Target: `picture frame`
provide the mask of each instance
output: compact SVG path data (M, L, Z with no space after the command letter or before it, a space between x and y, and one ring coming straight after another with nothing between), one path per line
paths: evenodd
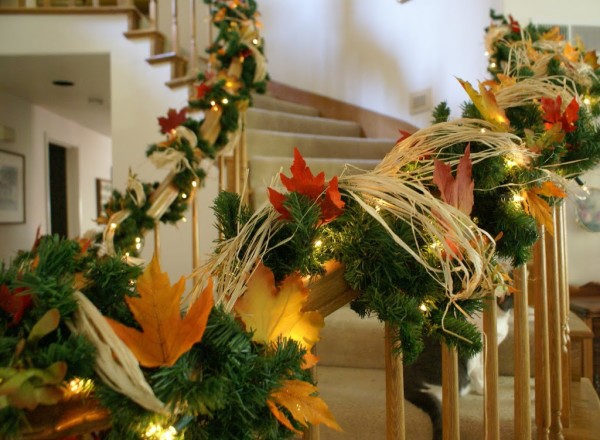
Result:
M0 224L4 225L13 224L24 224L26 220L25 213L25 155L5 150L0 150Z
M109 200L112 194L112 181L107 179L96 178L96 190L97 212L97 217L101 216L103 212L103 207Z

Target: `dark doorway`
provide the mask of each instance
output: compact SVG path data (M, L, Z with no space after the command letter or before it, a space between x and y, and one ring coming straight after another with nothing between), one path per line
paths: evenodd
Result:
M67 173L66 148L50 143L48 152L49 162L50 211L50 230L52 234L57 234L63 237L68 237L67 196Z

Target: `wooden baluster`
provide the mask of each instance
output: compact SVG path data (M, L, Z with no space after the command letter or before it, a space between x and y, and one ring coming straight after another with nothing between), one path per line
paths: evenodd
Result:
M562 370L561 366L562 350L562 331L560 311L560 307L558 250L557 237L558 239L557 216L557 209L555 205L552 209L553 214L554 236L547 232L544 237L546 244L546 272L548 277L547 281L548 335L550 377L554 378L561 381L560 383L555 383L550 389L551 402L550 435L550 439L563 439L561 417L562 409Z
M236 194L240 194L241 170L241 145L238 143L234 148L233 154L234 168L233 172L234 176L234 186L233 190Z
M178 9L177 4L178 4L177 0L171 0L172 10L171 8L172 15L171 38L172 47L172 51L175 55L179 55L180 49L179 41L178 20Z
M197 21L196 0L190 0L190 25L191 33L190 40L189 59L188 76L195 78L198 73L198 57L199 57L197 45Z
M192 202L192 258L193 272L200 266L200 251L199 228L199 206L198 193L197 188L194 190L194 194Z
M534 246L534 260L532 274L534 279L533 290L535 313L534 325L535 329L535 416L537 431L537 439L542 440L549 439L550 415L550 388L548 319L547 300L547 285L546 264L545 227L540 225L539 230L540 238Z
M559 269L561 301L562 357L562 386L563 390L562 421L564 428L568 428L570 424L571 406L571 369L570 346L569 315L570 306L567 258L566 236L567 232L566 227L566 203L563 202L559 207L557 235L559 239L558 244L558 254L560 266Z
M149 3L149 15L148 17L149 23L148 25L149 29L156 30L158 29L157 14L157 4L156 0L150 0Z
M320 429L319 425L313 425L311 424L308 430L305 431L303 437L304 440L320 440ZM318 382L318 378L317 365L315 365L310 368L312 379L316 384ZM313 345L311 352L316 356L317 354L317 345Z
M394 334L396 329L387 323L385 325L385 356L386 378L386 440L405 440L405 419L404 396L403 367L401 354L394 354L393 349Z
M529 332L528 301L528 279L527 266L523 265L515 269L514 284L518 291L514 295L514 371L515 376L514 389L514 430L516 439L530 439L532 434L531 423L531 418L530 373L530 355Z
M101 7L100 2L100 0L93 0L92 2L92 6L96 8L97 8Z
M441 347L442 353L442 404L443 440L460 440L459 408L459 393L458 370L458 357L456 348L449 347L443 342Z
M219 178L218 176L219 186L219 192L224 191L226 188L226 169L225 158L223 154L222 154L218 156L218 172Z
M486 308L483 315L483 327L485 335L484 356L485 379L484 386L484 431L486 440L499 440L499 419L498 396L498 348L497 325L497 307L495 298L490 299L485 300Z
M246 131L247 115L246 111L243 111L241 115L242 127L241 131L240 144L240 158L242 174L244 178L245 190L243 197L242 202L248 205L250 200L250 196L249 175L247 171L249 167L247 145Z
M154 254L158 259L160 252L160 236L159 227L160 223L159 221L155 221L154 230Z

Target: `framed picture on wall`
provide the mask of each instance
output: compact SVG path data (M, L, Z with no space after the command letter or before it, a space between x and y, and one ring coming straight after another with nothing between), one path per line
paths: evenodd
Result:
M0 224L20 224L25 223L25 156L17 153L0 150Z
M111 180L96 178L96 188L97 210L97 216L100 217L103 211L103 207L109 200L112 194L112 184Z

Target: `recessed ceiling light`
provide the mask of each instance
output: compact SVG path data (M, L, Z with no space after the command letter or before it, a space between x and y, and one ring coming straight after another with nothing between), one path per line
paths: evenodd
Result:
M70 87L74 86L74 82L73 81L65 80L54 80L52 83L57 86L64 87Z

